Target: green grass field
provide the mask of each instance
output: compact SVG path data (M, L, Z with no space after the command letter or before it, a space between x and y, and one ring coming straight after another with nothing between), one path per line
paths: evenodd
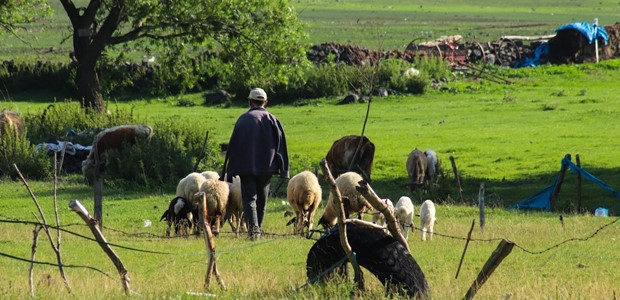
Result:
M379 195L394 200L403 195L411 196L417 208L426 195L411 194L406 188L405 158L414 147L436 150L447 175L442 192L435 200L439 203L434 241L420 242L420 232L410 233L409 244L413 255L425 273L434 299L461 299L502 237L518 244L477 294L478 299L615 299L620 293L618 235L620 228L616 218L592 217L594 207L607 207L614 216L620 214L620 200L590 182L584 181L583 201L590 214L576 214L576 175L568 173L557 205L564 211L553 213L513 211L503 208L550 186L565 153L580 154L582 167L614 188L620 188L620 162L616 151L620 101L617 82L620 60L585 65L547 66L531 69L496 71L515 84L505 85L465 78L445 85L446 91L432 91L422 96L397 96L373 98L365 133L376 145L372 186ZM214 280L209 291L203 289L207 258L203 239L189 238L163 239L165 224L158 220L175 192L171 189L129 189L109 183L104 190L104 233L128 269L133 291L142 299L179 299L206 298L191 293L212 293L223 299L345 299L353 289L351 280L300 288L306 281L306 255L315 241L291 236L292 227L286 227L284 198L274 198L269 201L265 229L268 235L257 243L234 237L229 229L216 239L218 266L228 290L224 292ZM456 34L488 41L505 34L547 34L566 22L599 20L602 25L612 24L620 17L617 1L597 1L553 3L549 1L509 3L494 1L467 3L456 1L428 1L412 4L406 1L293 1L314 43L332 41L382 48L402 48L414 38ZM297 107L270 103L269 108L285 125L294 173L316 166L334 141L344 135L361 134L367 104L334 105L340 99L319 99ZM33 280L37 299L126 299L116 270L96 243L63 232L61 251L73 293L66 292L56 266L35 265ZM108 108L132 109L148 123L169 118L210 132L210 138L218 143L227 142L237 117L246 107L178 107L179 98L201 103L200 93L160 99L136 98L108 99ZM0 178L0 254L30 259L33 225L6 223L11 219L35 221L36 208L22 183ZM52 33L32 27L34 52L3 34L0 58L40 57L67 58L69 43L59 44L62 13L48 20ZM58 194L60 220L67 230L91 236L79 217L68 209L69 200L79 199L93 212L92 190L80 175L60 178ZM0 299L28 299L28 263L2 256L0 262ZM2 94L0 109L8 108L24 114L37 113L56 100L59 106L65 100L51 94ZM48 222L54 223L53 206L54 189L50 181L29 182L44 210ZM474 205L480 183L485 183L487 210L485 231L478 228L478 210ZM365 272L367 290L355 298L362 299L385 298L381 285L370 273ZM56 263L47 238L41 232L35 260ZM458 200L449 158L454 156L462 181L466 205ZM477 223L458 280L455 275L469 229L474 218ZM108 274L73 266L91 266ZM560 212L564 218L564 226L559 221ZM119 246L151 251L130 250ZM153 224L145 228L145 220Z

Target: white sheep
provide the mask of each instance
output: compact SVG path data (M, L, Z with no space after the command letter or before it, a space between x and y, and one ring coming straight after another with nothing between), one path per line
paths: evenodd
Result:
M219 174L215 171L205 171L201 173L206 179L219 179Z
M226 216L224 222L228 221L230 225L233 232L237 235L241 232L247 232L247 225L243 217L243 208L240 177L235 175L233 178L233 182L229 184L229 193L228 202L226 208Z
M380 211L376 209L375 209L372 214L373 223L383 226L386 224L386 220L384 214ZM387 199L382 199L388 210L393 216L394 213L394 208L393 204L391 200L386 198ZM387 228L385 228L385 229L387 233Z
M411 199L407 196L403 196L399 198L394 209L395 211L395 217L397 221L401 227L401 232L406 240L408 240L408 233L411 227L412 231L413 225L414 207Z
M355 188L363 178L358 174L354 172L347 172L337 177L335 183L341 195L346 216L348 217L348 212L358 212L358 219L362 219L362 215L367 209L373 209L368 202ZM332 194L329 194L328 202L324 210L324 212L318 224L321 224L327 228L333 227L337 222L337 217Z
M226 214L226 209L230 192L230 188L227 182L216 179L206 179L200 188L199 193L196 194L195 198L200 200L200 193L205 193L206 197L207 221L210 225L215 236L219 235L220 228Z
M422 241L426 241L427 232L430 240L432 240L434 223L436 223L436 212L434 203L431 200L427 199L422 204L420 208L420 227L422 231Z
M431 149L426 149L424 153L427 159L426 179L429 185L429 186L437 181L437 178L439 174L440 170L440 163L437 157L437 155L435 151Z
M201 185L207 180L199 173L194 172L189 174L185 177L179 181L176 189L175 198L181 198L187 201L189 205L191 205L193 209L191 209L189 215L185 218L190 222L189 227L192 228L198 220L198 215L195 216L198 203L194 196L200 189ZM176 224L169 221L168 224L167 234L169 234L171 224ZM195 228L194 232L197 233L197 228Z
M314 215L322 199L322 190L316 175L309 171L302 171L302 172L294 176L289 180L287 190L287 198L291 206L296 213L295 222L294 234L303 234L305 228L307 233L308 233L312 230Z

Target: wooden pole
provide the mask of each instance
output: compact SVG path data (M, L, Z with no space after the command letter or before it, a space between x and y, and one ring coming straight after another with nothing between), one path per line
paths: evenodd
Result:
M129 286L130 278L127 271L119 257L109 245L107 241L98 227L97 220L91 216L86 208L77 200L73 200L69 203L69 207L83 219L90 229L100 246L107 255L111 260L115 266L121 278L121 282L123 286L124 291L128 296L130 293L130 288Z
M563 164L559 173L557 181L550 199L550 203L551 209L553 212L555 209L555 207L564 178L568 166ZM565 157L569 160L571 159L571 155L566 153Z
M577 209L578 213L581 213L582 203L582 180L581 173L577 171ZM581 168L580 159L579 153L578 155L577 153L575 157L576 161L576 165Z
M389 210L383 201L378 197L374 191L367 182L361 181L357 187L356 185L356 190L362 194L375 209L382 213L385 217L388 229L394 238L396 238L410 253L410 249L408 245L407 241L403 236L394 216Z
M464 299L472 299L478 291L486 281L492 274L496 268L500 265L504 258L508 256L515 244L509 240L503 239L500 243L496 249L489 258L466 294Z
M326 160L322 158L320 164L325 180L330 187L330 193L334 201L334 207L338 216L337 223L338 221L339 234L341 245L349 261L353 265L355 274L354 279L358 285L358 289L363 290L364 288L364 284L362 278L361 271L356 263L351 246L348 242L346 230L344 206L341 199L341 195L337 187L334 179L330 171Z
M463 260L466 253L466 251L468 247L468 245L471 239L471 235L475 226L475 218L474 220L473 218L472 223L470 230L468 234L467 240L462 254L456 274L455 279L458 279L458 275L459 275Z
M205 240L206 245L209 253L209 257L206 275L205 278L205 289L209 290L210 286L210 282L211 274L215 275L216 279L225 291L226 287L220 275L216 262L215 244L212 232L210 226L208 222L208 218L206 196L205 192L200 192L199 196L201 200L200 203L200 208L202 213L200 214L201 222L203 229L203 233Z
M464 203L464 197L463 199L461 184L460 179L454 157L452 156L449 157L452 167L454 174L456 183L456 187L458 192L461 203Z
M484 196L485 190L484 183L481 183L480 185L478 197L479 212L480 226L480 227L483 232L485 225L485 203Z
M98 227L101 232L103 228L102 215L103 184L103 178L100 172L100 166L101 162L99 158L98 148L96 144L94 147L95 155L95 163L93 175L93 181L94 203L94 218Z

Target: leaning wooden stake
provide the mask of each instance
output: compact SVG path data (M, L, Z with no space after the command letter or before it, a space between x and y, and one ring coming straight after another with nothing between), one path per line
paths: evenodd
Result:
M455 176L456 186L459 196L461 203L464 203L464 199L462 193L462 189L460 179L454 157L452 156L449 157L449 158L451 162L452 168Z
M69 293L71 293L71 287L64 271L61 253L59 248L60 240L58 240L58 245L54 244L54 242L50 233L48 224L42 209L34 193L27 182L16 164L13 164L14 168L17 172L21 180L27 189L37 208L43 223L43 229L54 252L55 252L58 263L59 271L66 287Z
M458 275L459 275L462 264L463 261L468 247L468 245L471 239L471 235L475 226L475 218L474 220L473 218L472 223L470 230L468 234L467 240L463 251L455 277L455 279L458 279Z
M484 196L485 190L484 183L481 183L480 185L478 197L479 207L479 213L480 225L481 231L484 231L485 223L485 203Z
M130 278L127 270L118 256L110 246L100 230L99 229L96 219L91 216L86 208L77 200L72 200L69 204L70 209L72 210L80 216L88 226L102 249L108 256L112 261L116 268L121 278L121 282L123 286L125 292L128 296L130 292L129 281L130 283Z
M388 229L394 238L396 238L410 253L410 249L406 239L404 238L393 214L389 211L387 207L383 202L376 194L367 182L361 181L357 187L356 185L356 190L363 196L364 196L373 207L382 213L385 217Z
M215 244L212 232L209 225L208 221L207 204L206 199L206 193L202 192L197 195L200 197L200 204L201 214L200 218L206 245L209 252L209 258L205 280L205 289L209 291L210 285L211 274L214 274L218 282L224 290L226 289L225 285L220 275L219 271L217 267L216 259Z
M360 290L364 290L364 284L361 275L361 271L355 261L352 249L348 242L346 230L344 207L341 199L341 195L335 183L335 181L330 171L326 160L322 159L320 163L321 168L324 175L324 178L330 187L330 193L333 197L336 211L338 216L338 221L339 234L341 245L349 261L353 264L355 275L355 280L357 283Z
M44 228L38 224L33 231L33 243L31 249L31 262L29 270L29 285L31 298L35 298L34 285L33 279L34 265L35 257L39 232Z
M509 240L503 239L487 261L480 272L476 280L472 284L465 296L464 299L472 299L478 291L486 281L492 274L496 268L500 265L504 258L508 256L515 244Z
M567 164L563 164L559 173L558 176L553 192L550 198L550 202L551 210L554 211L555 209L556 203L559 196L559 195L568 166ZM571 155L566 153L565 157L570 161L571 159Z

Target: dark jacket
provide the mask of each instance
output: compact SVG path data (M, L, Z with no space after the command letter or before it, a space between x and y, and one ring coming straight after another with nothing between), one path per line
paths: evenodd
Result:
M240 175L278 175L283 178L289 178L289 160L286 139L282 125L276 117L270 113L263 107L252 107L245 113L240 116L235 125L228 147L222 175L227 174L227 180L231 181L233 176Z

